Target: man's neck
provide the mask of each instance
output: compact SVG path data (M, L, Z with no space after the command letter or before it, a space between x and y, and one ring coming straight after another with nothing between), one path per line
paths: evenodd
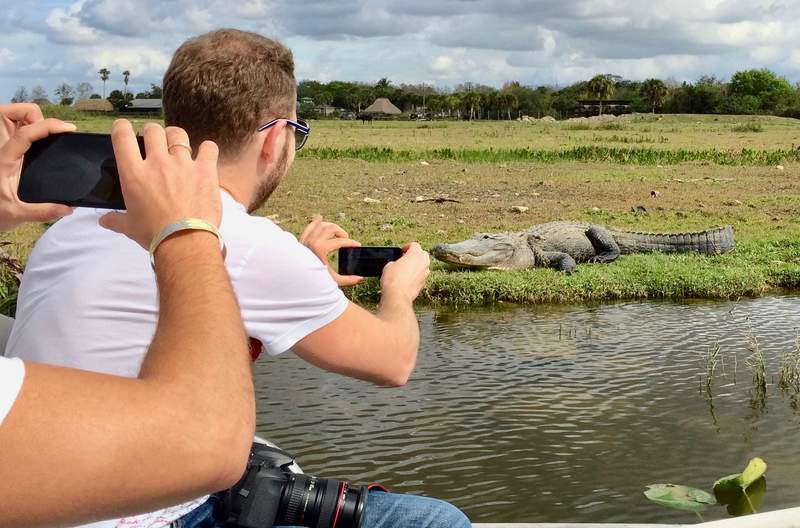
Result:
M218 169L220 187L224 190L237 202L242 204L246 209L252 201L255 186L249 180L249 178L244 178L242 173L236 164L219 164Z

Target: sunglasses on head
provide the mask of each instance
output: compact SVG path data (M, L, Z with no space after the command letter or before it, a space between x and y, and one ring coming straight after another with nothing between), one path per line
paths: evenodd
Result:
M275 119L259 127L256 131L260 132L269 128L282 121L285 121L288 125L293 127L295 132L296 145L295 149L300 150L304 145L310 132L310 126L306 121L297 119L296 121L290 119L280 118L279 119Z

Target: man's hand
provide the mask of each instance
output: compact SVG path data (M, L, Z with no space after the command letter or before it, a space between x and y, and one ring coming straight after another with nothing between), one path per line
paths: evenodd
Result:
M337 273L331 265L328 259L329 255L340 248L361 247L360 242L350 239L348 233L339 226L329 222L323 222L321 215L315 215L310 224L305 228L298 241L307 247L327 266L330 273L338 286L343 287L356 285L362 281L364 277L356 276L344 276Z
M0 105L0 230L7 230L27 221L48 221L68 215L73 211L70 207L59 204L31 204L20 201L17 193L23 157L34 141L52 134L76 131L75 125L54 119L44 119L38 106L34 104L19 103L15 104Z
M142 158L131 123L122 119L114 122L111 136L127 211L107 213L99 221L103 227L127 236L147 249L152 241L167 225L184 218L201 218L219 227L222 212L217 169L218 147L212 141L205 141L199 147L194 161L189 150L176 144L190 145L187 133L178 127L163 128L155 123L148 123L144 128L146 159Z
M399 295L405 297L411 304L419 294L430 272L430 256L418 243L414 242L403 246L404 255L396 261L388 263L384 268L380 279L383 296L390 295L390 296Z

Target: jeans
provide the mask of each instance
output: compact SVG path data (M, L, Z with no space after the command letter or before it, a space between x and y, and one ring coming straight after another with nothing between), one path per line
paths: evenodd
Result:
M462 511L449 503L436 499L411 495L387 493L380 491L370 491L361 528L471 528L471 523ZM206 503L171 524L171 528L223 528L225 524L214 516L215 509L219 509L220 501L218 497L212 496Z

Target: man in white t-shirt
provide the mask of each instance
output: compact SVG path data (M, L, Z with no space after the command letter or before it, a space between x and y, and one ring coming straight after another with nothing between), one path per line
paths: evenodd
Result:
M128 213L100 218L105 227L124 234L152 251L161 304L159 323L138 380L0 357L0 526L53 527L148 511L233 485L241 476L250 451L255 419L250 354L236 301L215 231L221 217L216 147L209 141L199 146L196 160L175 143L189 144L186 133L175 127L165 130L153 123L145 131L148 160L142 160L131 123L121 120L114 123L112 136ZM46 221L72 213L71 208L55 204L30 204L19 201L17 190L23 157L35 139L76 130L74 125L54 119L44 119L38 105L21 103L0 106L0 232L25 221ZM9 321L5 317L0 325L5 334Z
M323 369L387 385L404 385L415 365L420 333L412 305L429 273L429 256L416 244L409 244L402 259L387 265L381 278L382 296L376 315L348 301L337 286L355 280L335 275L326 264L328 251L356 243L335 225L315 221L303 235L304 245L267 219L248 215L263 205L293 162L295 148L302 146L309 129L295 118L295 84L292 53L280 44L255 34L233 30L219 30L187 41L177 51L163 79L165 123L186 129L192 145L211 139L220 146L219 170L223 209L220 230L228 248L226 261L248 335L272 355L291 350L303 359ZM37 361L135 378L154 331L158 313L156 286L147 253L131 241L96 227L101 211L81 210L51 227L38 242L29 259L19 297L16 323L8 344L7 355ZM470 526L465 516L451 505L429 499L371 494L364 528L417 526L423 510L429 526ZM160 526L174 521L206 500L202 498L182 506L144 517L107 522L101 526ZM388 515L369 517L382 506Z

